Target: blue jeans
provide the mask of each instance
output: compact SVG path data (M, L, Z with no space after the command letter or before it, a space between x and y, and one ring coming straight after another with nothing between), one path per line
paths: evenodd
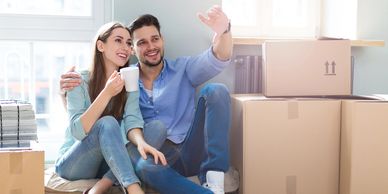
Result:
M230 98L228 90L224 85L218 84L208 84L201 90L193 122L185 139L182 143L176 144L168 140L160 138L156 141L152 131L144 131L145 137L147 142L157 142L159 146L152 145L165 154L168 161L169 166L163 166L159 164L154 164L153 158L149 157L145 160L141 158L138 152L133 145L128 147L129 154L135 167L136 173L141 180L162 194L192 194L196 193L201 194L208 193L212 193L211 191L190 181L184 177L198 175L201 183L205 182L206 172L210 170L227 172L229 165L229 144L230 112Z
M88 179L105 177L114 182L118 181L122 186L127 187L134 183L140 183L139 179L136 176L123 140L119 123L113 116L105 116L96 121L87 137L85 137L82 141L78 141L57 160L56 165L56 171L60 177L70 180Z

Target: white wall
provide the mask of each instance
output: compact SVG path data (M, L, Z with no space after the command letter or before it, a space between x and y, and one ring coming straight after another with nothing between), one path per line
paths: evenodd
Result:
M114 0L114 19L128 24L137 17L143 14L152 14L158 18L161 26L161 33L165 40L165 53L167 58L175 58L179 56L185 56L198 54L210 46L212 35L210 29L199 21L196 15L198 11L205 13L208 8L215 4L221 4L221 0L211 0L201 1L193 0L189 1L185 0L140 0L142 1L134 0Z
M354 94L366 94L383 93L388 94L388 50L387 45L383 47L356 47L352 48L352 55L355 57ZM358 26L357 31L359 39L384 40L386 45L388 42L388 18L387 14L388 8L388 0L359 0L358 5Z

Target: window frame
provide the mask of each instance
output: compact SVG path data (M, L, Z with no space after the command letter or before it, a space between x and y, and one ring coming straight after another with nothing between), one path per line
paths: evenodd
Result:
M73 16L51 15L18 14L4 13L0 13L0 40L19 40L42 41L90 41L97 29L105 23L112 20L112 14L113 0L103 1L105 0L92 0L92 9L91 16Z

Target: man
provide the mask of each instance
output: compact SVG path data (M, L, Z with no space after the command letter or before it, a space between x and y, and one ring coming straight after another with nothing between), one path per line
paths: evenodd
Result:
M226 87L220 84L206 84L200 92L196 108L195 104L196 87L210 79L222 71L230 62L233 47L229 20L220 7L214 6L208 10L206 17L199 13L198 18L215 32L212 46L201 54L194 57L180 57L175 60L164 59L164 41L160 31L160 26L157 18L151 15L144 15L133 21L129 27L133 43L134 52L139 61L137 65L140 70L139 88L140 92L140 106L143 118L146 123L155 120L161 120L167 129L167 133L165 139L158 148L165 156L169 165L165 166L155 163L151 156L144 160L133 146L129 146L128 150L135 166L136 171L141 180L159 192L168 194L197 193L214 193L219 194L224 193L224 173L229 169L229 151L228 138L230 123L230 98ZM203 187L195 184L184 177L198 175ZM67 89L72 89L71 83L66 84L66 74L62 76L61 87ZM144 131L146 142L149 135L153 135L148 132Z

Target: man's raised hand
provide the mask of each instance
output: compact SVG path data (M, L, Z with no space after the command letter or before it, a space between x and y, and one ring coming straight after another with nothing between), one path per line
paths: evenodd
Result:
M200 13L197 14L197 15L202 22L208 26L218 35L220 35L227 31L229 27L229 20L225 13L222 10L220 6L216 5L214 5L207 11L206 16Z

